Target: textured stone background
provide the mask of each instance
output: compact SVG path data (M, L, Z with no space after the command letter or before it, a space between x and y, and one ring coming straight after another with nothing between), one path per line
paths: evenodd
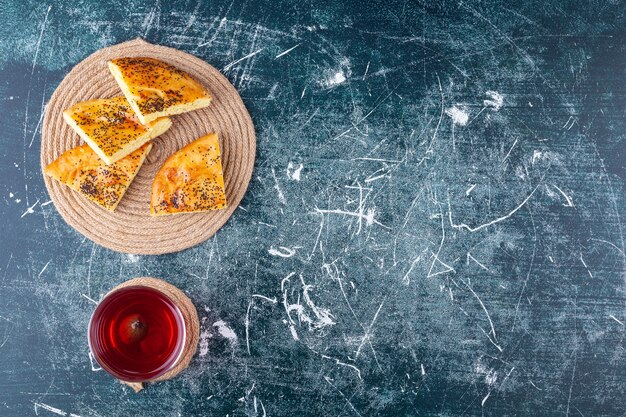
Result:
M0 116L2 120L0 163L0 416L20 416L357 415L494 415L615 416L626 412L624 201L624 148L626 96L626 7L619 1L420 2L416 1L305 2L97 1L53 2L0 0ZM53 90L73 65L99 48L137 37L195 54L221 70L239 90L257 127L258 155L252 182L239 210L216 236L200 246L177 254L157 257L122 255L94 245L65 224L47 197L39 165L41 114ZM85 329L96 301L114 285L137 275L161 276L185 290L197 305L202 321L201 350L184 375L136 395L101 371L89 358Z

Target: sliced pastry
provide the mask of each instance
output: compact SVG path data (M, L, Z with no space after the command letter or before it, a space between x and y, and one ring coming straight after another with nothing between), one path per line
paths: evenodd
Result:
M208 106L211 101L211 96L207 90L187 73L167 63L156 59L144 57L120 58L108 62L109 68L130 104L142 123L148 123L164 116L179 114Z
M152 187L150 211L153 216L179 213L200 212L221 209L226 207L226 200L218 137L214 132L198 139L182 148L167 159L156 175Z
M147 143L127 156L108 166L88 145L82 145L67 151L45 168L45 174L55 179L100 205L109 211L113 211L117 206L139 170L152 147L152 143Z
M66 121L106 164L111 164L123 158L143 145L148 141L160 135L169 129L172 123L169 118L161 118L145 125L141 123L127 101L123 96L110 98L98 99L78 103L63 112L63 116Z

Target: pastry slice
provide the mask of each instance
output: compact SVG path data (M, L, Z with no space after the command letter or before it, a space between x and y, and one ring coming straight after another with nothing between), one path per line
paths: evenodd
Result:
M141 124L131 107L123 96L99 99L78 103L63 112L63 116L66 121L106 164L111 164L123 158L143 145L148 141L160 135L169 129L172 124L170 118L161 118L145 125Z
M127 156L110 165L106 165L88 145L82 145L67 151L45 168L45 174L55 179L100 205L109 211L113 211L117 206L139 170L152 147L152 143L147 143Z
M212 98L205 88L188 74L174 66L153 58L139 57L137 58L119 58L108 62L109 68L130 104L143 124L148 123L164 116L179 114L209 106Z
M221 209L226 207L226 200L218 137L214 132L198 139L182 148L167 159L156 175L152 187L150 210L152 216L181 213L198 212Z

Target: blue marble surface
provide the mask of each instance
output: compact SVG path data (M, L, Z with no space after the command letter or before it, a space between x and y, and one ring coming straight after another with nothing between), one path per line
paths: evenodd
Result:
M626 7L619 1L420 2L416 1L307 2L97 1L53 2L1 0L0 7L0 112L2 123L0 161L0 416L270 416L274 415L569 416L613 416L626 414L624 199L624 138L626 130ZM47 196L39 165L42 113L53 90L72 66L99 48L137 37L193 53L220 69L238 89L255 123L258 142L257 162L247 195L229 222L208 242L183 252L162 256L132 256L112 252L92 243L64 223ZM86 334L88 320L100 296L125 279L147 275L162 277L183 289L193 299L202 320L200 350L188 369L175 380L152 385L138 395L112 379L89 358Z

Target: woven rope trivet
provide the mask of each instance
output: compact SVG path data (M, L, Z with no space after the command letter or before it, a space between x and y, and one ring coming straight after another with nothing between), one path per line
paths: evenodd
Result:
M256 150L255 132L252 121L236 89L218 70L196 57L172 48L154 45L138 39L99 50L75 66L61 82L47 104L42 129L41 162L43 168L65 151L83 142L63 120L61 113L75 103L95 98L116 96L122 93L107 67L107 59L138 56L153 57L172 64L189 73L210 91L214 101L206 108L172 117L173 125L167 132L153 141L154 146L143 166L115 211L111 213L61 184L44 175L44 180L50 196L58 211L68 224L93 241L115 251L136 254L161 254L179 251L207 240L227 221L237 207L245 192L252 174ZM153 217L149 213L150 190L154 176L165 160L173 153L192 141L210 132L215 132L219 135L228 208L212 212Z
M187 368L196 351L199 339L199 335L200 327L197 312L191 300L179 289L163 280L150 277L138 277L125 282L112 289L111 292L129 286L143 286L155 289L167 296L180 310L183 316L185 324L186 336L185 344L180 358L173 368L161 376L152 380L146 382L152 383L166 380L174 377ZM134 382L120 381L129 386L137 393L144 388L143 382Z

